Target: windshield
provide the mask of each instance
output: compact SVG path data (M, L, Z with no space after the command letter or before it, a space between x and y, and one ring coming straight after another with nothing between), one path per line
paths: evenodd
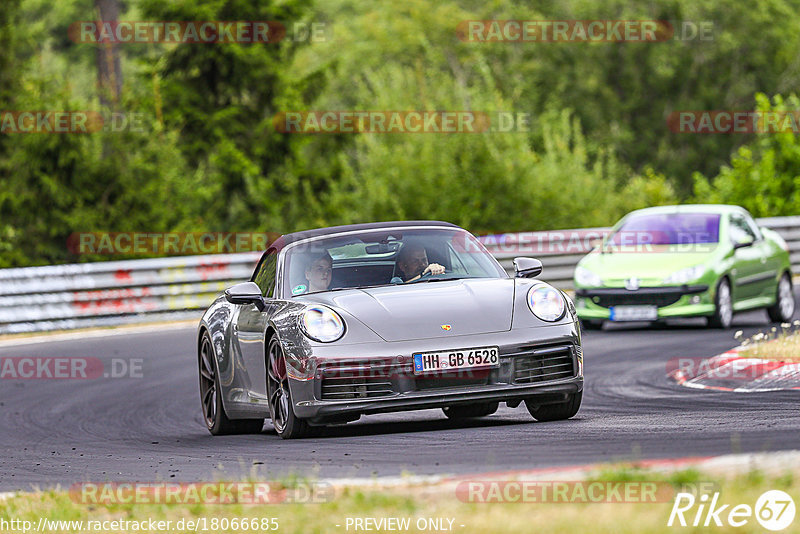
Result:
M366 231L345 236L324 238L298 244L287 248L284 259L283 294L289 296L344 289L371 287L394 284L419 283L466 278L507 278L507 274L486 249L469 233L460 229L422 229L401 228L376 231Z
M711 244L718 243L719 239L719 232L720 214L704 213L662 213L660 214L634 214L625 219L624 223L607 239L607 244L615 246Z

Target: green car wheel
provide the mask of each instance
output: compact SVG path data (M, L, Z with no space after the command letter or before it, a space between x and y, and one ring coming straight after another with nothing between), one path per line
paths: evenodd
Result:
M794 293L791 278L788 273L784 273L778 284L775 305L767 309L769 318L774 322L789 323L794 315L795 305Z
M714 314L709 320L709 326L716 328L726 329L730 327L733 315L733 311L730 284L727 278L723 278L717 286L715 301L715 310Z

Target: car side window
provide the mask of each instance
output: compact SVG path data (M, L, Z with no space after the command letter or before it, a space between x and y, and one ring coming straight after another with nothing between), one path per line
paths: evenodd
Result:
M731 239L734 244L739 243L752 242L756 241L757 237L754 231L743 216L736 214L730 216L730 235Z
M759 240L763 237L758 226L752 217L747 213L744 217L747 224L755 236L755 240Z
M448 252L450 259L450 263L453 274L467 274L467 270L463 263L450 246L448 244Z
M277 253L273 250L267 253L261 261L252 280L258 285L261 290L262 296L268 298L273 296L276 282Z

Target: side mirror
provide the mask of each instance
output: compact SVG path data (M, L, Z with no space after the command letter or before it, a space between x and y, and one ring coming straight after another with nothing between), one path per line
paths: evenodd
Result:
M253 282L245 282L234 285L224 291L225 297L227 301L233 304L254 304L262 312L265 308L265 304L259 286Z
M733 245L733 249L735 250L752 246L754 245L754 241L747 241L743 242L735 243Z
M516 277L525 278L531 278L535 277L541 273L543 269L542 263L537 259L525 257L516 257L513 261Z

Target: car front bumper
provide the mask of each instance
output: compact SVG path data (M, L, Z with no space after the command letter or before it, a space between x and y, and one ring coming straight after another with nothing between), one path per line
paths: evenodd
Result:
M578 288L575 292L575 303L578 317L583 320L611 320L611 306L634 305L652 305L657 307L657 315L659 319L666 318L709 316L713 314L715 310L714 297L708 285L684 285L682 286L644 287L634 290L630 290L623 288Z
M508 402L514 404L527 399L535 399L539 405L562 402L583 389L583 358L577 322L558 325L513 330L505 332L387 343L387 342L315 348L312 378L290 381L295 414L314 423L357 419L360 415L432 408L489 402ZM495 368L419 374L414 374L412 353L498 346L500 364Z

